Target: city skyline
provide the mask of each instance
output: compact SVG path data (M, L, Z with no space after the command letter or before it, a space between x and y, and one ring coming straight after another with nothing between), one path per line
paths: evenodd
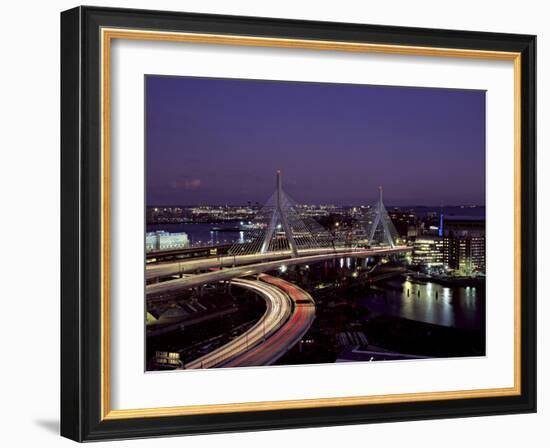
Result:
M249 80L146 76L146 232L144 236L146 367L148 371L385 361L485 355L485 91Z
M281 170L286 191L300 204L366 205L375 199L378 185L383 185L387 203L396 206L485 205L485 91L248 80L146 76L147 206L236 205L266 201L272 193L276 170Z

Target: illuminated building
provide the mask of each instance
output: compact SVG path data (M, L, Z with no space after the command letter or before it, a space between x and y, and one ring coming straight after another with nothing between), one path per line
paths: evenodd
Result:
M444 262L448 269L454 271L460 275L469 275L485 272L485 219L477 217L444 217Z
M418 236L414 241L411 261L413 265L424 266L429 268L434 267L439 267L443 266L444 262L443 250L444 248L443 238L436 236Z
M171 233L164 231L147 232L145 242L147 252L158 250L167 250L184 248L189 246L189 241L188 236L185 232L179 233Z

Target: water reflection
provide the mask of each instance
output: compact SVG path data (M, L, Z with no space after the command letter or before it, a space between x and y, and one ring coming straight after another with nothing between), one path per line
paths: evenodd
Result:
M423 282L392 280L381 286L376 287L361 301L374 312L394 315L406 318L440 325L471 329L477 329L482 328L485 318L484 290L479 287L449 287L430 282Z

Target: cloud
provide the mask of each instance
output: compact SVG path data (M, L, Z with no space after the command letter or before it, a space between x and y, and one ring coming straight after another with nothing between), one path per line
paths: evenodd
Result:
M181 178L171 182L170 185L173 189L181 189L190 191L194 190L198 190L202 185L201 179L195 178Z

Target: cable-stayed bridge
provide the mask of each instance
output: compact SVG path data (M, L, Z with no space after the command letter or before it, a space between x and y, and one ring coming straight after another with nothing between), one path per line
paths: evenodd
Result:
M157 279L177 276L181 278L147 286L147 293L160 293L183 287L193 287L212 282L270 271L284 265L294 265L316 262L335 257L360 257L393 255L412 250L408 247L399 245L398 235L383 202L382 190L380 187L378 201L363 217L354 223L355 228L352 233L356 238L345 238L324 228L311 217L301 214L298 205L283 191L281 173L277 171L275 191L253 220L250 230L246 232L243 243L233 243L227 255L186 260L147 266L146 278L149 283ZM219 269L221 272L205 272Z
M235 243L228 252L233 255L267 254L271 252L289 251L292 257L298 257L301 250L331 247L335 245L334 236L320 225L313 218L301 215L297 207L297 203L282 190L282 180L281 171L276 172L276 187L275 191L255 217L251 224L251 230L247 231L244 243Z
M399 245L398 234L384 205L381 187L378 201L361 219L357 220L351 234L358 238L344 238L320 225L315 219L302 213L298 205L283 191L281 173L277 171L275 191L255 217L242 242L233 244L228 254L146 266L146 279L151 283L146 286L147 303L170 302L181 289L198 288L201 294L205 285L224 282L251 289L263 297L266 302L266 311L260 320L244 333L217 349L185 364L183 368L204 368L225 366L268 365L274 362L299 341L308 330L315 317L315 304L313 298L297 286L278 278L264 274L284 267L318 263L337 258L352 257L358 258L394 256L412 249Z
M398 242L398 234L383 203L382 187L379 188L379 197L377 203L367 211L365 215L355 223L352 232L357 238L349 239L326 229L311 217L301 214L297 203L285 193L282 187L282 177L281 172L277 170L276 177L276 190L256 215L247 232L243 242L234 243L229 251L230 255L238 256L277 253L288 251L292 257L297 257L306 250L327 248L358 247L368 245L395 247Z

